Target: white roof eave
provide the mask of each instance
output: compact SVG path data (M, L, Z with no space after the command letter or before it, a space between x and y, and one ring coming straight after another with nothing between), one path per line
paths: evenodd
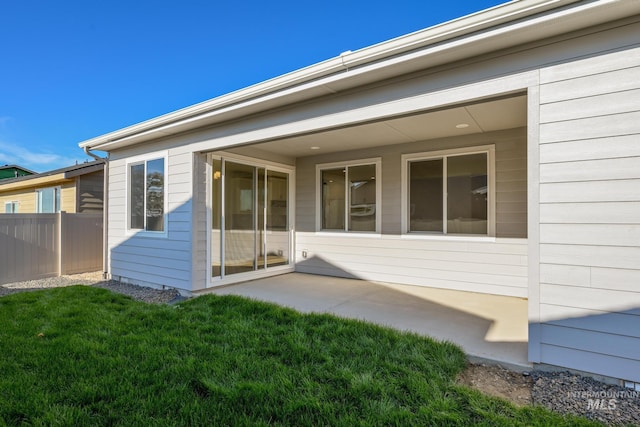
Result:
M640 13L640 2L631 2L623 0L602 0L594 2L583 2L575 0L518 0L502 5L353 52L347 52L337 57L198 104L139 123L80 143L80 147L91 150L110 151L156 138L189 130L284 105L295 99L311 98L323 87L327 93L334 91L330 88L331 83L341 82L343 87L353 87L376 80L379 75L389 78L390 71L399 74L410 71L412 62L433 66L463 58L471 53L479 54L570 31L630 15L630 12Z

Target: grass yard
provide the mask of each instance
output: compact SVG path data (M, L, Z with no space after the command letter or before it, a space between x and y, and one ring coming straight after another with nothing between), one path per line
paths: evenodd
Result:
M76 286L43 291L22 293L0 298L0 423L38 425L314 425L592 425L583 419L561 417L540 408L516 408L505 402L455 384L455 376L465 367L465 356L457 346L356 321L340 319L329 315L307 315L273 305L231 296L202 296L174 306L144 304L102 289Z

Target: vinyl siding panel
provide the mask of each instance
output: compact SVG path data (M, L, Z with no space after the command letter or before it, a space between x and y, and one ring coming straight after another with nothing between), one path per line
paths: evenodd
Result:
M547 364L559 366L566 366L569 362L571 368L577 370L605 375L615 378L621 378L633 381L639 381L640 363L636 358L629 359L607 354L596 353L588 351L584 351L569 347L551 345L544 343L541 346L541 357Z
M35 213L36 209L36 195L34 189L30 189L26 190L21 190L5 192L0 196L0 213L5 213L5 203L17 201L19 204L18 209L18 213Z
M166 162L167 174L165 178L167 205L167 228L165 236L127 231L127 159L142 154L137 146L135 150L119 151L110 164L109 246L110 250L110 272L113 277L126 282L158 287L167 286L189 291L192 287L192 204L192 153L180 148L168 150ZM145 157L149 159L157 158L159 154L155 152Z
M363 237L346 234L342 236L320 233L296 233L296 271L315 274L319 274L395 283L522 297L527 296L527 239L498 239L494 242L453 241L405 238L387 235ZM302 258L302 251L307 252L307 258Z
M67 182L60 185L61 189L60 201L61 205L61 211L64 211L68 213L75 213L77 200L76 199L76 183L74 179L72 182Z
M640 73L640 44L618 50L594 54L586 58L541 69L540 74L540 264L540 362L636 381L640 380L640 337L635 326L640 320L640 225Z

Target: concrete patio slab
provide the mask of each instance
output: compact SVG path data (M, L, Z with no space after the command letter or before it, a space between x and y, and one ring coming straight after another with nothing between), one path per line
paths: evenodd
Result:
M218 288L211 288L201 293L240 295L254 299L271 302L303 312L331 313L339 316L364 320L398 329L453 342L461 346L471 360L495 363L512 369L523 370L531 369L532 365L527 360L528 321L526 299L423 287L370 282L359 280L295 273L281 275Z

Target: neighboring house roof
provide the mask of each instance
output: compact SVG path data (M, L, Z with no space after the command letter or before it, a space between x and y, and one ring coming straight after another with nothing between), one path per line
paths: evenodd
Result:
M44 185L74 178L74 177L99 171L104 169L104 163L100 161L92 161L49 171L20 177L11 179L7 179L0 181L0 192L3 191L15 190L23 188Z
M640 1L610 0L520 0L514 1L353 52L348 51L337 57L213 99L122 129L79 143L86 150L108 151L254 114L318 97L440 65L574 31L640 13ZM251 142L269 141L272 137L264 131Z
M15 178L21 176L36 174L37 173L26 168L16 165L5 165L0 167L0 180L10 179Z

